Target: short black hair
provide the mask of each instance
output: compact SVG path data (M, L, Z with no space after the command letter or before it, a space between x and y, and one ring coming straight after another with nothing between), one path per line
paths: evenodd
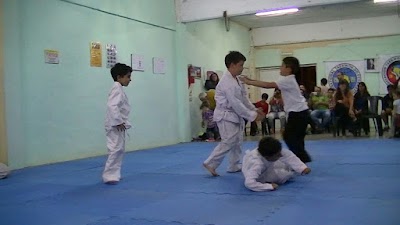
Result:
M129 73L131 73L133 71L131 67L125 64L120 63L116 63L111 69L110 72L112 77L114 81L117 81L118 77L118 76L122 76L122 77Z
M333 91L334 93L335 89L333 88L329 88L328 91Z
M298 59L294 57L286 57L283 59L283 63L284 63L286 67L288 67L292 70L292 74L296 75L300 75L300 64Z
M261 97L263 99L268 99L269 95L267 93L263 93Z
M228 69L229 67L232 63L235 64L239 63L241 61L246 61L246 57L241 53L237 51L230 51L229 54L226 55L225 60L225 64Z
M387 84L387 89L391 89L395 88L395 85L391 84L389 84L388 86Z
M322 78L321 80L321 84L324 85L328 84L327 83L327 79L326 78Z
M280 141L272 137L263 137L259 142L258 150L260 154L264 157L269 157L273 156L281 151L282 147L282 145Z

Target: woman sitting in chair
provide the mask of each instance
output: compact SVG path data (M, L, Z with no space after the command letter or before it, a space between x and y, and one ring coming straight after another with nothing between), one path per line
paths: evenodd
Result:
M391 133L391 137L400 137L400 89L397 89L393 94L394 99L392 115L393 119L392 118L393 122Z
M353 107L354 98L352 93L349 88L349 83L345 80L341 80L335 94L334 95L334 101L335 105L334 110L337 129L341 128L342 132L342 135L345 136L346 134L346 129L350 124L350 130L353 134L354 133L353 128L353 123L356 119L354 112Z
M369 127L369 120L367 119L362 118L362 116L368 114L368 99L370 95L367 88L365 83L361 81L358 85L358 92L355 94L354 99L354 106L355 115L357 119L359 122L357 125L361 126L359 129L361 130L361 127L364 131L366 135L369 135L370 130Z

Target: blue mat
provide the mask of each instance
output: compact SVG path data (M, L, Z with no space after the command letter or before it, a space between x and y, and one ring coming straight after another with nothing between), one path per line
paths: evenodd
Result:
M226 225L255 225L268 224L291 225L295 224L310 225L340 225L344 224L359 225L400 225L400 142L396 140L371 140L333 140L307 141L306 146L315 161L310 164L312 171L311 175L298 177L282 186L275 192L251 192L244 187L242 173L233 174L225 173L227 166L227 159L218 170L222 177L213 178L200 166L217 143L188 143L142 151L138 151L126 154L123 163L123 179L117 186L102 185L101 176L106 156L30 168L14 171L10 177L0 181L0 225L7 225L140 225ZM245 142L242 150L255 148L256 142Z

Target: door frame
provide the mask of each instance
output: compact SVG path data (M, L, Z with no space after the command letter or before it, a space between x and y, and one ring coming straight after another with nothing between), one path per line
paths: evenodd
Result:
M3 163L8 164L8 160L7 139L6 130L5 109L5 100L4 79L4 33L3 24L4 23L0 22L0 162ZM3 0L0 0L0 18L3 18Z

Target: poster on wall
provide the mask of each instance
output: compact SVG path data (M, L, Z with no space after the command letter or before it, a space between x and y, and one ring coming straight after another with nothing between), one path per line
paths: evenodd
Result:
M377 63L376 65L377 60L374 58L368 58L364 60L365 62L365 72L378 72Z
M110 68L114 66L117 62L117 52L116 45L114 44L108 44L106 45L107 55L107 68Z
M379 65L381 66L380 70L381 76L380 83L380 87L379 94L387 94L387 85L391 85L390 84L394 85L400 78L400 54L396 54L394 55L383 55L379 56Z
M50 64L59 64L59 52L56 50L44 50L45 62L45 63Z
M102 67L102 56L101 43L99 42L91 42L90 45L90 66L93 67Z
M201 79L201 75L202 75L201 71L201 67L190 65L189 66L190 72L190 76L196 79Z
M343 77L349 84L350 88L353 93L357 93L358 83L364 80L364 61L328 61L330 62L325 62L325 66L328 82L329 87L337 89L339 81L338 75L343 75Z
M153 60L153 73L156 74L165 74L166 72L166 68L165 59L157 57L154 57Z
M144 56L142 55L131 54L131 66L134 71L144 71Z
M189 98L189 102L193 101L192 100L193 91L193 87L195 82L195 79L193 75L192 77L193 71L193 66L189 64L188 67L187 73L188 75L188 84Z

